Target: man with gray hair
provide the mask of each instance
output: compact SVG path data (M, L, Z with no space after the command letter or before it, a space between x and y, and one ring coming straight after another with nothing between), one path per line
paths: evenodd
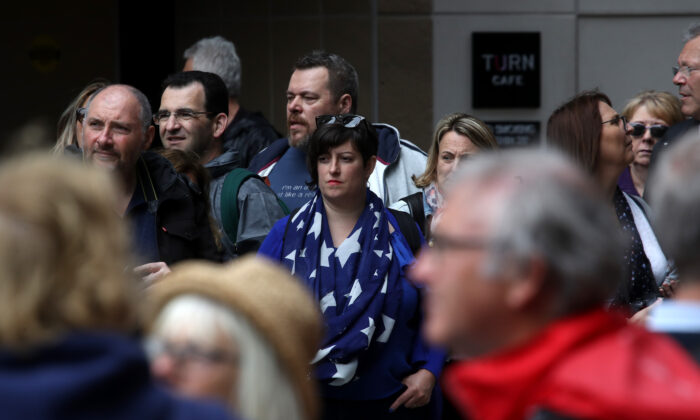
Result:
M222 138L223 147L228 151L236 151L240 162L235 166L246 168L256 154L281 136L260 112L251 112L242 107L239 101L241 89L241 63L233 43L220 36L201 39L184 51L183 56L186 60L183 71L195 70L217 74L224 82L228 91L228 123Z
M614 214L590 179L565 158L551 151L521 150L477 157L462 168L449 189L440 222L435 227L429 248L424 249L412 271L413 277L427 288L425 333L428 340L466 358L450 367L443 376L444 389L465 417L473 419L699 419L700 372L690 357L673 340L629 325L623 315L606 311L604 306L623 278L622 257L624 243Z
M190 186L172 167L166 159L155 153L147 151L153 139L155 129L151 124L152 112L147 97L136 88L126 85L110 85L97 91L88 102L83 124L83 152L84 160L111 172L118 184L117 213L131 221L137 262L148 263L139 269L144 275L150 272L159 275L168 270L167 265L181 260L195 258L219 261L221 257L214 240L206 212L207 198Z
M685 134L691 132L699 135L700 121L700 21L690 25L683 36L684 46L678 57L677 66L673 66L673 82L679 89L679 95L681 102L681 112L689 118L670 127L660 141L655 145L652 156L652 166L666 148L674 141L680 138Z
M653 181L653 192L649 198L655 215L654 224L659 235L659 239L667 254L674 260L679 276L679 282L673 299L666 299L651 309L651 313L647 321L647 327L652 330L672 334L700 363L700 225L697 214L700 207L700 137L696 135L683 138L670 147L658 163L657 177Z

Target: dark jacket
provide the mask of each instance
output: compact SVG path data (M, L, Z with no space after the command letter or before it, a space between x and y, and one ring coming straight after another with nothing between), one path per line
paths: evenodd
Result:
M204 259L214 261L221 261L222 257L221 252L217 249L207 214L208 199L195 187L176 172L167 159L153 152L144 152L138 162L137 167L139 175L146 185L144 189L148 197L146 211L156 214L156 221L157 241L160 260L170 264L187 259Z
M274 128L264 117L260 112L251 112L241 107L236 114L233 121L226 129L222 137L224 150L231 150L236 152L240 161L237 167L246 168L254 156L270 144L282 136Z
M230 419L224 408L210 403L189 401L177 398L156 384L150 374L148 362L139 343L127 337L111 333L85 332L70 334L54 343L22 353L0 350L0 417L7 419L37 420L60 419L78 420L83 419L149 419L154 420L177 419Z

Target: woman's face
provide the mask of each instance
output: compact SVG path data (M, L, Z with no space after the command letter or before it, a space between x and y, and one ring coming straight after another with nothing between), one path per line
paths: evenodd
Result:
M606 122L615 118L618 114L616 111L604 102L599 102L599 109L602 121L603 122L598 153L597 162L597 167L614 167L622 172L626 166L632 162L634 155L633 155L631 138L627 136L624 130L622 119L616 125L612 122Z
M438 189L442 192L442 188L449 176L457 166L462 159L467 158L479 152L479 148L467 137L454 131L449 131L442 136L438 146L438 155L436 169L436 182Z
M649 127L657 125L667 128L669 124L665 121L650 114L646 106L642 104L631 117L630 125L637 125L644 126L644 133L639 137L632 136L632 148L634 156L634 163L641 166L649 166L652 152L654 146L660 138L653 136Z
M350 140L339 146L331 149L326 153L319 156L317 161L318 179L318 187L324 199L336 202L347 202L354 203L356 199L364 202L367 181L374 168L376 157L372 157L368 160L366 168L363 164L362 156Z
M232 398L237 394L236 389L239 373L239 360L238 351L234 343L222 332L218 332L216 339L213 344L204 345L195 342L185 335L170 337L164 337L158 340L159 345L151 353L151 368L153 375L174 390L182 395L199 398L213 398L230 405L236 405Z

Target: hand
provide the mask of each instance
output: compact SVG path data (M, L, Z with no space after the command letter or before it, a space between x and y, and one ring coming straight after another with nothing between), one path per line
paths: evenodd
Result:
M165 262L154 262L141 265L134 268L134 273L142 278L145 286L149 286L159 281L171 272L168 266Z
M415 408L423 406L429 403L432 391L436 381L435 376L429 371L425 369L419 369L419 370L403 379L402 382L407 388L393 403L390 408L391 413L403 405L407 408Z
M669 297L669 298L674 296L676 288L678 281L676 280L672 280L668 281L664 281L662 285L659 289L660 294L664 297Z
M652 309L660 304L663 298L658 298L655 302L648 306L635 313L628 321L631 324L635 324L643 327L646 323L646 321Z

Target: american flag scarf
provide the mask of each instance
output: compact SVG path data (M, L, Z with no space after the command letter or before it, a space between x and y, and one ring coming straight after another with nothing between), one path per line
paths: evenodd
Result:
M333 386L341 386L351 381L357 372L363 356L370 347L377 348L387 342L391 334L399 309L402 294L400 276L401 268L390 242L389 222L382 201L367 188L365 209L350 234L338 248L334 248L324 206L319 192L296 213L289 222L283 245L282 261L291 271L305 282L318 301L325 320L327 331L319 351L312 362L316 367L317 379Z

